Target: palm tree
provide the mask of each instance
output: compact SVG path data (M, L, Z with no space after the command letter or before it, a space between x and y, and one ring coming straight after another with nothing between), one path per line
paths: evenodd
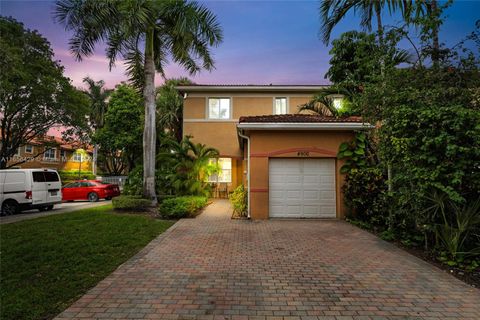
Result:
M377 22L377 27L379 42L383 43L383 25L381 15L383 8L387 5L390 12L402 6L403 2L395 0L322 0L319 10L321 19L322 21L321 32L324 43L328 44L330 39L331 33L333 29L346 15L350 11L359 12L361 15L361 26L370 32L372 28L372 21L375 15Z
M87 85L87 89L82 91L89 97L90 103L90 109L89 120L91 127L95 130L102 128L104 124L104 117L106 112L107 106L107 100L109 96L113 90L103 88L105 84L103 80L95 81L89 77L85 77L82 82Z
M109 96L113 90L105 89L104 86L105 84L103 80L95 81L89 77L85 77L83 81L87 86L87 90L82 91L88 96L90 101L90 105L89 120L91 128L95 131L103 127L104 123L104 119L107 107L107 100ZM97 168L97 162L98 148L95 143L93 154L93 174L96 174Z
M78 61L93 54L96 45L100 42L106 42L106 54L111 68L119 57L125 59L129 78L143 93L145 108L145 120L143 138L143 162L144 166L143 195L156 203L155 184L155 166L156 116L154 79L156 70L165 78L164 67L169 57L187 70L191 75L203 69L210 70L215 66L209 48L218 45L222 40L222 30L215 16L205 7L193 1L180 0L176 1L148 0L130 1L98 0L57 0L55 10L56 20L64 25L66 29L74 33L70 41L70 50Z
M173 169L171 174L167 177L178 194L201 195L207 195L210 191L206 178L219 170L216 165L210 164L210 160L219 156L218 150L199 143L195 143L191 141L191 137L187 136L182 141L178 142L172 139L163 146L164 152L157 154L157 160L163 163L165 163Z
M175 137L177 141L182 141L183 98L176 89L175 87L179 85L188 85L193 83L187 78L180 78L178 79L172 79L166 80L164 85L157 89L157 97L156 101L157 107L157 124L159 128Z

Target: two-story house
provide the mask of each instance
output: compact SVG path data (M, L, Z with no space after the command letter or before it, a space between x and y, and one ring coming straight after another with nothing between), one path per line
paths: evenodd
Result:
M13 168L20 168L24 169L35 168L45 168L68 171L92 171L92 160L93 148L90 146L86 147L72 143L67 142L58 137L50 136L45 136L34 139L18 149L16 153L6 164L13 165Z
M222 172L215 177L216 182L227 184L231 191L241 183L247 186L249 197L249 216L254 219L266 219L270 217L287 218L342 218L345 214L345 209L342 199L341 188L344 178L340 171L342 160L336 157L340 144L353 138L355 132L369 127L358 117L338 118L307 114L298 114L298 106L309 101L323 87L316 85L190 85L176 87L184 98L183 127L183 136L193 136L193 141L202 143L219 150L220 155L218 159Z

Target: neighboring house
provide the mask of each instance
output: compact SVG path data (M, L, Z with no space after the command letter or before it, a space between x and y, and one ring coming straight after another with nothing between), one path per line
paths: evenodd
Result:
M47 136L42 138L34 139L27 144L17 149L16 155L11 158L7 165L15 165L11 168L20 168L24 169L31 168L45 168L69 171L92 171L92 157L93 149L89 147L85 149L78 145L66 142L60 138L51 136ZM25 162L17 164L15 163L25 161Z
M340 171L343 161L336 158L339 146L343 142L352 140L355 131L368 128L359 117L340 118L324 117L316 115L298 114L298 106L309 101L323 86L303 85L191 85L176 87L184 97L183 130L184 136L191 135L193 141L202 143L219 150L222 172L212 178L213 182L226 184L230 192L241 183L245 184L249 190L249 213L252 219L266 219L270 217L289 218L344 218L345 212L341 190L344 178Z

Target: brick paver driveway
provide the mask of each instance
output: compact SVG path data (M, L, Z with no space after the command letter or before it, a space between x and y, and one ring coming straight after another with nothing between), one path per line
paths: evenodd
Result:
M480 290L472 288L451 276L366 232L341 221L272 220L268 221L233 221L229 219L227 202L216 202L203 214L195 219L181 220L168 231L148 245L143 251L118 269L60 315L58 319L84 318L93 319L327 319L433 319L464 318L480 319Z

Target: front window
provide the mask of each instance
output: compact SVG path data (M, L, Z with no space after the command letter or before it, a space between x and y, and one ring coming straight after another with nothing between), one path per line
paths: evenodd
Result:
M34 150L32 145L26 145L25 148L25 152L27 153L31 153L29 154L33 153L33 149Z
M210 182L223 183L231 183L232 181L232 159L230 158L219 158L217 159L210 159L210 163L214 164L218 164L218 166L220 170L219 172L210 176L209 175L208 181Z
M50 148L52 149L47 149L44 154L44 159L47 160L55 160L56 158L56 149L54 148Z
M275 97L274 108L274 114L278 115L281 114L286 114L288 113L287 108L287 98L283 97L277 97L276 99Z
M67 155L66 150L60 150L60 155L61 161L64 161L64 163L67 159Z
M208 118L211 119L230 119L230 105L231 103L230 98L209 98L208 101Z
M83 157L82 153L78 152L75 152L73 156L73 161L77 162L81 162L83 161Z

